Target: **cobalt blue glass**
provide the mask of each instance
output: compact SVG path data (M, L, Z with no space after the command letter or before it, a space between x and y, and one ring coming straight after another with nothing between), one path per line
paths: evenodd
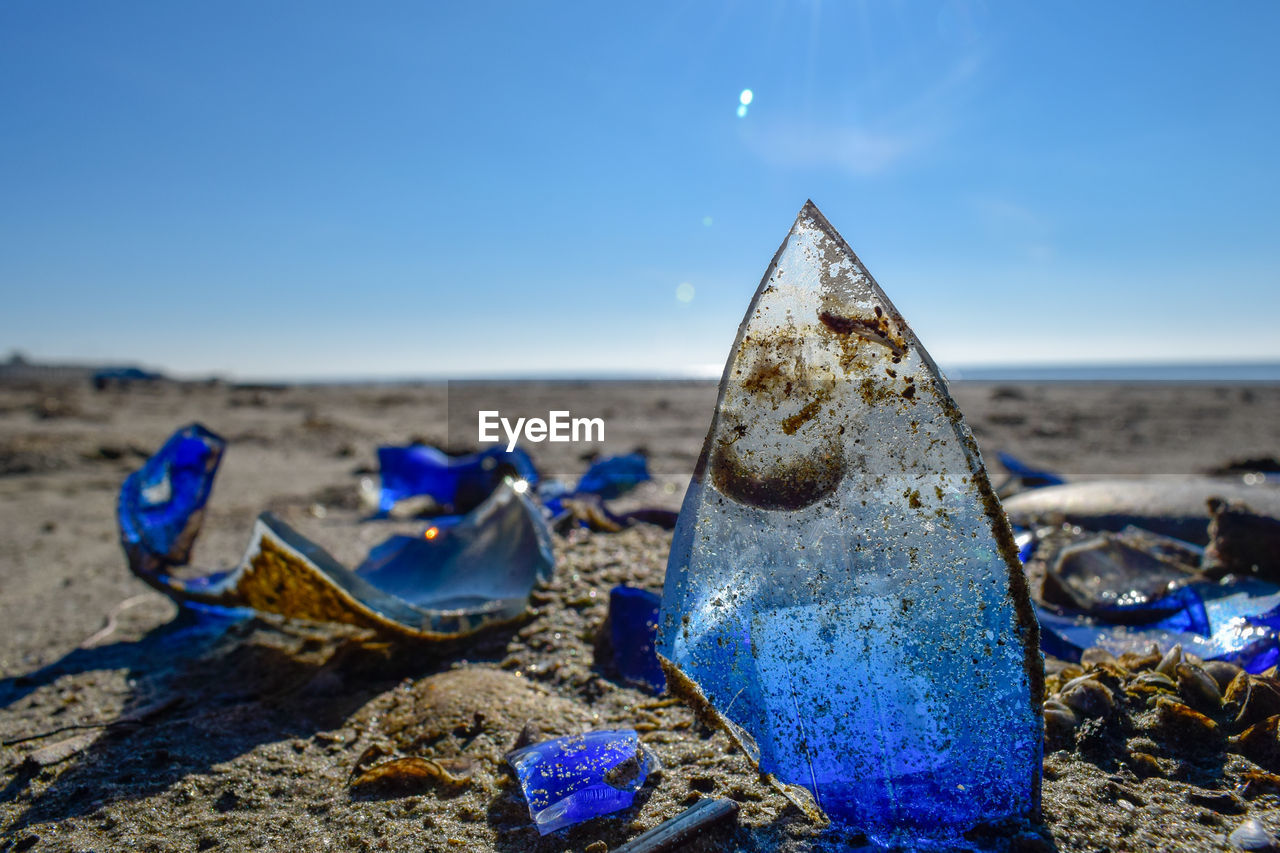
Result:
M806 205L755 293L728 359L713 420L679 517L667 566L658 642L671 690L714 718L797 806L847 836L855 830L879 844L904 847L959 845L974 828L1033 816L1038 810L1043 736L1042 673L1037 624L1015 544L973 439L929 354L850 248L811 203Z
M148 459L141 468L126 479L119 494L117 508L121 540L132 567L140 573L152 573L167 567L185 564L201 523L203 510L209 498L226 443L222 438L199 424L192 424L175 432L157 453Z
M555 739L519 749L507 754L507 760L515 772L526 799L531 817L541 835L597 817L629 808L655 766L652 756L643 749L634 730L602 730Z
M507 475L524 480L532 487L537 485L539 476L528 454L519 447L509 451L500 446L464 456L450 456L437 448L424 445L379 447L377 452L381 477L379 512L386 513L401 499L422 495L429 496L438 504L456 513L465 512L481 504Z
M575 491L579 493L588 493L597 495L606 500L611 500L624 494L639 484L651 479L647 466L646 457L641 452L603 458L593 463L580 480Z
M622 677L628 681L645 687L656 694L665 690L666 680L656 653L657 627L661 597L647 590L620 585L611 589L609 613L614 664Z

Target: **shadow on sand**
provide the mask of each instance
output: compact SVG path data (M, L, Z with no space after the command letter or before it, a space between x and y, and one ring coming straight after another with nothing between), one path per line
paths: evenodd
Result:
M26 675L0 680L0 707L5 707L66 675L104 669L123 669L129 672L133 692L121 716L157 708L142 724L107 726L92 744L56 768L41 769L28 761L7 770L11 777L0 789L0 802L19 801L37 776L57 772L56 780L31 800L6 831L12 834L42 823L91 813L107 802L146 797L166 789L190 775L204 773L262 744L309 736L342 726L354 711L407 676L422 676L449 666L459 649L411 644L392 644L322 626L280 625L255 617L202 614L183 609L177 619L158 627L140 639L71 652L58 661ZM508 636L476 637L466 650L468 660L502 659ZM70 731L34 742L47 745L76 733Z

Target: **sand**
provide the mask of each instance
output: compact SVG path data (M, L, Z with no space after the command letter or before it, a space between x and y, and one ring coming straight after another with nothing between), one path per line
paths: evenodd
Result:
M574 477L587 467L582 453L648 450L656 477L621 503L677 508L714 405L714 382L629 382L450 387L441 385L264 388L170 384L95 392L85 384L0 385L0 741L134 715L131 724L81 729L0 748L0 850L239 850L278 849L552 851L612 848L706 795L735 797L742 805L739 829L710 835L690 850L804 849L814 831L797 811L764 785L724 736L701 727L686 709L618 683L595 656L609 589L620 581L660 590L671 534L653 527L558 537L556 581L536 593L530 621L458 650L386 647L329 628L255 620L198 632L173 623L176 607L129 574L115 537L114 502L121 480L177 426L198 419L231 441L195 557L207 569L236 564L256 513L270 508L351 564L397 525L361 522L360 480L376 476L375 446L418 438L457 446L468 438L463 414L494 395L535 412L561 408L606 419L603 445L534 445L529 449L548 475ZM961 383L952 388L988 459L999 449L1074 476L1200 473L1232 459L1280 453L1280 386ZM1188 762L1170 777L1141 779L1107 758L1062 750L1046 758L1043 826L1025 828L1012 845L1027 850L1228 849L1224 836L1248 816L1280 831L1280 799L1231 793L1252 764L1233 754ZM602 727L636 727L666 769L631 810L540 839L501 759L527 721L540 737ZM476 758L476 774L465 788L438 786L410 794L353 794L347 780L363 755L415 753ZM66 741L62 756L33 750Z

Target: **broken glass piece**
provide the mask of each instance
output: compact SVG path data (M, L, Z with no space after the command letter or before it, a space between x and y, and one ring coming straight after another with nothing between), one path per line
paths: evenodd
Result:
M519 446L508 452L502 445L468 455L452 456L435 447L417 444L406 446L384 446L378 448L381 483L379 498L379 513L386 514L400 500L421 495L430 496L441 508L453 512L465 512L479 505L507 475L526 481L532 486L537 486L538 474L528 454Z
M236 570L191 578L174 577L168 570L186 563L224 444L199 426L179 431L123 485L120 500L121 538L133 572L183 605L241 608L292 618L357 625L390 634L425 640L455 639L522 617L534 584L550 580L554 566L551 536L539 506L508 477L481 504L461 519L429 527L421 537L396 536L374 548L364 563L354 572L269 512L258 517L247 552Z
M153 573L166 567L185 564L203 518L204 511L227 442L198 423L189 425L175 432L157 452L124 481L118 500L117 511L122 544L135 571Z
M1115 625L1081 614L1059 614L1038 606L1042 647L1045 654L1071 661L1078 660L1085 649L1097 646L1117 655L1127 651L1143 652L1154 642L1164 650L1180 643L1184 650L1207 661L1224 661L1237 664L1251 673L1262 672L1280 661L1280 588L1251 578L1240 578L1224 583L1197 583L1178 590L1170 596L1182 606L1164 619L1145 626Z
M1030 466L1008 452L997 452L997 458L1010 476L1008 480L997 489L1003 494L1065 484L1066 480L1055 473Z
M811 203L805 205L754 296L727 363L713 421L680 514L667 569L658 644L671 689L718 721L800 807L883 843L913 845L954 837L982 823L1035 813L1039 803L1043 685L1035 617L1012 536L969 433L932 359L846 243Z
M657 767L655 758L642 747L635 730L603 730L559 738L518 749L507 755L507 760L514 770L525 796L532 817L541 835L603 815L629 808L648 777Z
M1155 621L1181 609L1185 606L1172 592L1198 578L1198 566L1169 558L1156 541L1176 542L1150 533L1144 538L1152 542L1134 541L1124 534L1103 533L1062 547L1046 570L1041 595L1045 602L1098 616L1112 623L1139 623ZM1186 545L1187 553L1194 551L1194 546Z
M1270 485L1244 485L1237 481L1200 477L1176 478L1160 477L1147 479L1099 480L1037 489L1017 494L1004 501L1004 507L1011 522L1016 526L1031 527L1041 520L1073 524L1089 530L1117 531L1130 525L1199 545L1207 544L1210 515L1206 502L1213 497L1248 504L1257 515L1280 519L1280 489Z
M661 597L647 590L621 585L611 589L609 613L614 664L619 673L625 680L643 685L655 693L661 693L665 688L665 677L655 650L657 627Z
M637 453L608 457L594 462L578 483L575 492L595 494L606 500L612 500L628 492L640 483L651 479L647 466L646 457L641 453Z

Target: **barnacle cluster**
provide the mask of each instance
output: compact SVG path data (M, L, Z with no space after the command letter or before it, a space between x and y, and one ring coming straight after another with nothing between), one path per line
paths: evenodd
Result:
M1116 656L1098 647L1085 651L1078 664L1046 659L1045 752L1074 748L1086 753L1103 748L1103 744L1124 742L1121 760L1139 777L1178 775L1180 762L1228 753L1239 753L1270 773L1280 772L1280 683L1275 666L1257 675L1222 660L1206 662L1176 646L1163 651L1153 644L1146 652L1129 652Z

